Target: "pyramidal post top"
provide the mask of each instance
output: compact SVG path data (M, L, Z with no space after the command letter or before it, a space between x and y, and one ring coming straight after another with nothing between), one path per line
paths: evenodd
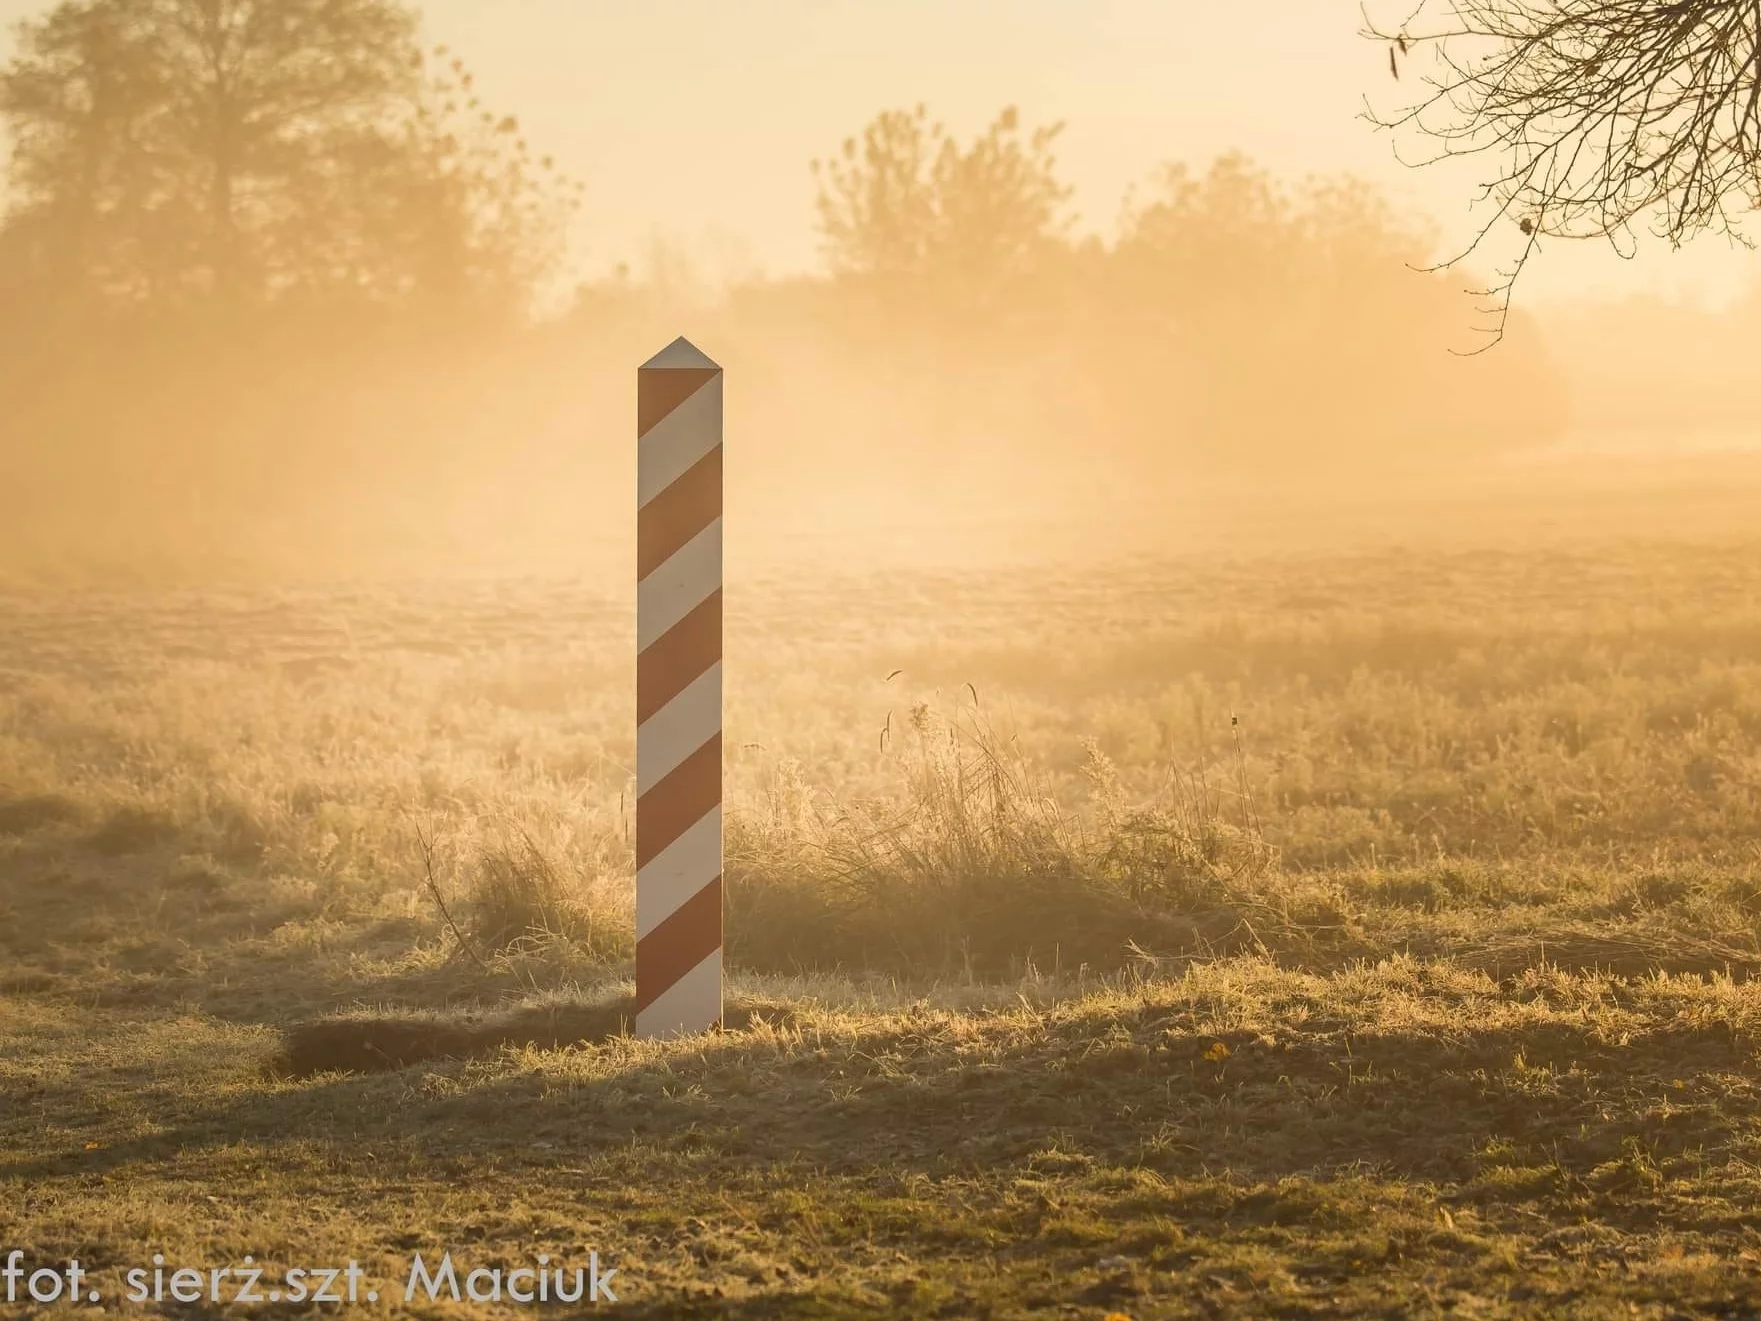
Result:
M641 370L670 369L689 369L719 371L720 367L681 335L642 365Z

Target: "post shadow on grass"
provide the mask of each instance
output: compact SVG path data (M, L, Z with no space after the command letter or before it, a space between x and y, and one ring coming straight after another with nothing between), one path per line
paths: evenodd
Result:
M1447 1196L1469 1197L1489 1141L1505 1143L1504 1165L1558 1172L1539 1198L1593 1192L1621 1161L1738 1155L1761 1110L1761 1093L1750 1080L1755 1043L1724 1028L1659 1028L1612 1045L1583 1024L1549 1023L1525 1028L1347 1036L1348 1025L1311 1023L1286 1042L1266 1042L1252 1034L1198 1035L1181 1027L1174 1010L1152 1006L1132 1013L1076 1012L1052 1016L993 1061L977 1066L954 1035L893 1025L811 1047L788 1033L730 1032L596 1078L576 1077L561 1091L547 1073L497 1076L416 1102L397 1076L327 1074L294 1088L229 1090L228 1099L163 1132L100 1149L0 1163L0 1183L89 1176L177 1157L186 1167L203 1152L245 1144L359 1143L362 1112L384 1116L379 1160L401 1179L456 1179L491 1145L501 1165L527 1163L535 1176L591 1155L607 1161L605 1179L635 1178L656 1152L726 1172L734 1161L758 1170L799 1165L831 1179L919 1173L942 1176L1031 1167L1054 1145L1062 1158L1104 1167L1146 1166L1169 1178L1200 1178L1220 1170L1247 1183L1354 1175L1429 1181ZM1655 1222L1659 1207L1611 1195L1596 1213L1611 1224ZM1244 1204L1229 1215L1285 1214Z

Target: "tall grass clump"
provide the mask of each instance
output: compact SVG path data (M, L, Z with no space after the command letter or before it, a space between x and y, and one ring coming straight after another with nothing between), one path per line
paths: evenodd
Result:
M541 844L526 830L511 830L498 837L476 840L467 864L466 883L458 917L462 936L476 952L495 954L550 951L565 945L573 956L584 962L610 964L633 956L632 907L628 882L598 879L567 859L563 847Z
M842 802L807 788L794 766L782 767L760 809L730 819L727 860L730 956L754 969L862 968L908 975L1017 975L1028 968L1117 967L1142 952L1171 953L1251 947L1290 921L1267 884L1274 854L1248 813L1239 825L1225 819L1223 800L1201 777L1171 773L1151 802L1130 803L1110 762L1090 745L1084 802L1063 805L1010 739L1002 739L975 709L947 720L920 703L894 760L901 788L896 796Z

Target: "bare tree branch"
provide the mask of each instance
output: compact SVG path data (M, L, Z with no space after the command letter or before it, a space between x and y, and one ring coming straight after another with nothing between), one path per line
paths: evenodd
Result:
M1543 238L1606 238L1624 257L1640 223L1674 246L1710 230L1752 247L1737 222L1761 205L1761 0L1426 0L1394 29L1379 26L1365 13L1364 37L1388 44L1397 71L1424 56L1429 62L1419 97L1391 115L1366 106L1365 118L1384 132L1415 135L1434 145L1419 165L1472 156L1497 162L1480 196L1495 208L1461 251L1432 269L1450 268L1481 249L1502 225L1514 222L1523 238L1517 256L1482 293L1490 302L1489 347L1504 335L1514 286Z

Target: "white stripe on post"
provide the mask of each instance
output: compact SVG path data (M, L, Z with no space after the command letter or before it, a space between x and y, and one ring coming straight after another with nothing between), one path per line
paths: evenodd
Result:
M637 882L640 897L637 915L637 934L639 943L696 895L713 877L706 859L720 848L722 833L721 808L717 807L687 830L680 838L639 870Z
M651 1023L689 1023L699 1021L706 1005L714 1005L718 1020L723 996L723 974L721 954L719 949L680 977L650 1005L647 1013ZM663 1028L642 1029L642 1014L638 1013L638 1034L653 1036L667 1034ZM674 1031L693 1030L680 1028Z
M720 585L722 574L722 526L719 517L669 557L664 563L640 581L638 588L638 649L643 650L674 626L703 600L702 587L707 581Z
M720 1024L723 1006L722 947L722 369L681 337L638 370L637 854L637 1033L645 1037L702 1031Z
M637 767L637 791L639 798L718 733L722 725L722 667L719 661L643 725Z

